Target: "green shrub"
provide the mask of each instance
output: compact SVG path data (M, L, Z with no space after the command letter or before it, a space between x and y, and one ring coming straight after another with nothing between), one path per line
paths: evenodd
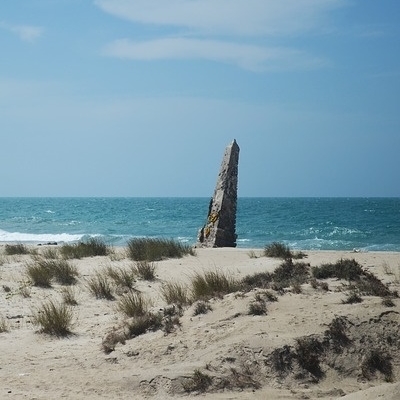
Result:
M127 242L128 257L135 261L158 261L167 258L181 258L186 255L194 255L194 250L189 246L173 240L172 239L152 238L133 238Z
M121 297L118 302L117 307L118 310L128 317L138 317L147 314L148 310L149 303L144 299L140 293L128 292Z
M191 282L193 299L194 301L201 300L205 300L214 297L222 297L226 294L230 293L235 292L240 289L240 284L233 278L224 274L224 273L217 271L209 271L204 273L204 275L197 274L193 277Z
M64 259L78 259L86 257L105 256L109 254L110 250L108 246L101 240L97 238L92 238L85 242L80 242L76 244L65 244L60 248L60 252Z
M308 281L309 275L309 265L304 263L300 262L293 263L292 259L286 259L283 263L274 270L273 275L273 280L276 285L283 287L288 287L295 284L302 284Z
M106 274L98 272L87 281L87 285L90 291L96 298L101 299L114 300L114 297L111 285Z
M176 304L182 306L190 305L191 301L189 296L189 292L187 286L176 282L167 282L162 285L161 290L161 297L165 300L167 304Z
M363 273L363 270L360 264L359 264L353 259L342 259L334 263L324 264L318 267L313 267L312 272L313 276L317 279L323 279L334 278L346 280L351 281L358 280Z
M5 247L5 254L8 255L23 255L30 254L30 251L28 247L23 244L6 244Z
M33 312L33 316L32 320L33 324L41 327L41 332L46 333L57 336L65 336L71 333L70 329L72 325L73 314L71 308L65 304L57 304L50 300L46 303L42 304L41 308L40 308Z
M137 260L136 265L133 269L134 274L140 277L140 278L144 280L151 281L155 280L156 276L155 275L155 264L145 260L142 261L138 261Z

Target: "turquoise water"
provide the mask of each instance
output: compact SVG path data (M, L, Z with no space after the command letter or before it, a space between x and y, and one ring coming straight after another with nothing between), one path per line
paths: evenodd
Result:
M171 238L191 244L195 244L198 230L204 224L208 210L209 198L0 198L0 242L15 242L38 243L51 242L72 242L95 236L100 237L110 244L123 245L132 237L162 237ZM237 220L238 247L249 248L260 248L273 241L283 242L296 249L321 249L344 250L357 248L361 250L400 251L400 198L239 198Z

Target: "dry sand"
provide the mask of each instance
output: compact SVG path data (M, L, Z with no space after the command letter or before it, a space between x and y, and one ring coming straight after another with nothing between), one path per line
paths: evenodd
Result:
M196 396L203 399L378 399L400 399L400 350L399 313L400 299L394 298L395 308L383 306L381 297L363 296L364 302L357 304L343 304L342 300L346 297L343 286L346 282L328 278L329 290L315 289L308 283L302 285L300 293L293 293L293 287L286 288L284 294L277 294L278 301L267 303L267 314L259 316L248 315L249 305L258 291L234 293L210 301L213 311L193 317L193 306L186 308L180 320L181 326L167 335L162 331L150 332L116 345L115 350L108 354L103 351L102 340L116 327L122 326L124 318L116 308L117 301L98 300L89 292L86 281L96 271L108 266L128 268L132 263L125 255L124 249L117 249L118 257L95 257L71 261L79 270L80 278L74 287L78 305L73 307L74 319L73 334L65 338L57 338L41 333L31 322L32 310L48 299L60 300L62 287L56 283L49 289L27 286L25 271L30 256L4 256L4 249L0 245L0 317L4 318L9 330L0 334L0 399L164 399ZM177 281L189 283L195 273L218 269L239 278L258 272L273 271L283 260L261 257L261 250L254 250L251 258L249 249L196 249L196 255L156 262L157 281L151 282L138 280L135 286L153 301L153 310L162 310L166 305L160 293L162 282ZM318 337L321 341L333 318L339 316L347 316L350 344L337 352L331 351L321 361L322 375L319 380L300 368L293 359L293 369L280 374L271 367L271 355L276 348L284 355L283 349L294 351L297 337ZM310 251L303 261L315 266L345 258L353 258L388 285L391 290L400 290L400 253L379 252L357 253L350 252ZM387 351L392 356L393 382L388 384L380 372L373 373L368 380L362 374L361 364L367 350L373 347ZM196 369L213 378L213 384L203 393L186 393L183 385L189 381ZM29 298L21 295L24 290L30 293Z

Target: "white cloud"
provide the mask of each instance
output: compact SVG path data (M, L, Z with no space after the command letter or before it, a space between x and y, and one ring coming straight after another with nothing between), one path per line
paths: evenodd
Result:
M234 64L245 69L255 71L262 71L280 68L278 69L316 68L327 63L324 60L316 57L310 56L301 51L285 48L277 48L267 47L214 40L206 40L183 38L167 38L141 42L136 42L125 39L114 41L104 48L104 54L108 56L137 60L184 59L201 59Z
M186 27L203 34L254 35L261 35L292 34L306 31L319 27L326 22L326 13L344 4L345 0L95 0L95 4L104 11L121 18L144 24L164 25Z
M115 40L104 47L103 55L136 60L183 59L202 59L233 64L248 70L257 71L284 69L303 69L318 68L328 63L324 60L299 49L274 45L272 41L278 37L290 38L318 29L327 30L329 25L327 16L331 10L344 5L347 0L94 0L95 4L105 12L138 24L150 25L154 28L176 28L175 32L167 38L163 29L151 29L152 37L141 41L126 39ZM259 44L268 40L268 45Z
M14 25L8 24L4 22L0 22L0 27L12 33L17 35L22 41L31 42L31 43L35 41L43 35L44 29L41 27L26 25Z

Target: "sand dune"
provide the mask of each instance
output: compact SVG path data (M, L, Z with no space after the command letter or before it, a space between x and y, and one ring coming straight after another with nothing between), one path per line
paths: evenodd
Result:
M43 303L51 299L61 301L62 286L56 283L46 289L29 285L25 274L26 264L32 256L6 256L0 247L0 317L4 318L9 331L0 333L0 398L31 399L69 398L74 399L162 399L197 396L198 391L193 390L195 371L207 381L201 399L357 399L400 399L400 367L399 298L393 298L394 307L386 307L379 296L363 295L361 303L343 304L349 292L348 282L334 278L325 279L328 289L306 283L295 287L291 285L279 291L269 288L268 292L276 295L277 301L265 300L266 315L249 315L249 305L257 299L265 298L266 288L242 290L209 300L212 311L194 316L195 304L185 307L177 325L168 332L157 330L116 343L113 351L106 353L102 344L106 336L124 328L124 317L117 309L118 300L96 299L87 287L87 281L94 273L107 267L129 268L132 264L122 248L112 257L94 257L71 261L79 270L79 277L74 289L78 305L73 307L74 322L71 335L61 339L42 333L32 323L32 312ZM196 249L196 256L165 260L155 263L157 279L151 282L138 279L134 287L152 301L152 313L161 312L167 306L160 291L164 282L180 282L189 285L194 275L206 271L221 271L238 280L258 272L273 272L283 260L263 257L260 250L232 249ZM345 259L355 259L364 269L380 279L391 291L400 290L400 253L356 253L350 252L311 251L303 261L312 267ZM310 371L301 367L298 338L315 341L314 347L323 343L320 353L314 349L319 358L316 369ZM369 350L373 350L391 357L391 379L376 367L366 372L365 361ZM341 318L347 343L337 343L327 333L337 317Z

